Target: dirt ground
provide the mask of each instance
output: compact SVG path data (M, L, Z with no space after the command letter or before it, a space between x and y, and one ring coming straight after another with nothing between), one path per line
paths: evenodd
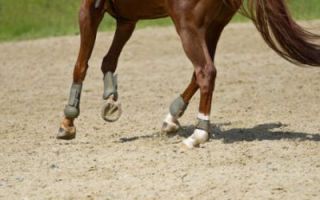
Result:
M320 199L320 69L297 67L280 58L267 47L251 24L231 24L225 31L220 43L217 57L218 75L211 118L212 128L212 138L208 143L194 150L182 151L180 141L192 132L198 111L199 93L194 97L181 121L183 128L178 134L170 138L158 136L162 121L168 110L169 104L186 86L190 80L193 68L184 55L178 38L173 27L157 28L148 28L136 31L123 52L118 70L119 78L119 91L123 109L123 117L117 123L106 123L100 117L103 84L100 69L101 59L109 46L113 33L99 33L82 94L81 115L77 121L77 138L72 141L57 141L55 137L63 114L63 109L68 97L73 68L79 44L78 36L55 38L0 44L0 199L195 199ZM312 31L320 32L320 21L306 24L317 28Z

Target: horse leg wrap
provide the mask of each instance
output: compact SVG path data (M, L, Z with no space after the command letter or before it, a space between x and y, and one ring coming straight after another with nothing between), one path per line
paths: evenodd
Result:
M196 129L203 130L207 132L209 132L210 128L210 122L209 120L205 120L201 119L198 118L198 122L196 126Z
M108 72L105 74L104 81L104 89L103 98L104 100L108 99L112 94L115 101L116 101L118 97L117 88L117 77L115 74L114 76L112 72Z
M184 102L183 98L180 96L174 100L170 106L170 113L173 117L177 119L178 118L182 116L188 105L188 104Z
M64 110L65 117L70 118L77 118L79 115L80 111L79 107L80 103L81 92L82 88L82 84L79 84L73 83L71 87L69 100L67 105L66 106Z

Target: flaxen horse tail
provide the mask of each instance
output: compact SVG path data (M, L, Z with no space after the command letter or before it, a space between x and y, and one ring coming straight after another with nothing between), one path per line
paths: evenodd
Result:
M227 4L236 9L240 7L241 13L253 20L256 27L261 34L263 38L270 47L282 57L294 64L316 66L320 66L320 35L312 33L304 29L294 21L287 7L285 0L226 0Z

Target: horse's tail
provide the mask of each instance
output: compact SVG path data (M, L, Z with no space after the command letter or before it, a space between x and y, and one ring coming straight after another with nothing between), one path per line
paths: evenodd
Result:
M253 20L256 27L261 34L263 38L270 47L282 57L291 62L297 64L301 64L313 66L320 66L320 35L314 34L307 31L297 24L293 19L284 0L247 0L249 1L241 0L226 0L226 2L237 10L240 6L243 14Z

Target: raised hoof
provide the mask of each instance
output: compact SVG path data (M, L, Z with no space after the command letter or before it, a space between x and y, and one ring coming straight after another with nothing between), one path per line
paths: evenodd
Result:
M183 146L189 149L195 148L196 147L200 147L200 144L203 144L209 140L209 136L208 132L207 132L203 130L196 129L193 134L182 142Z
M56 138L58 139L65 140L71 140L75 138L76 134L76 128L74 127L70 127L66 128L61 126L59 129L58 133Z
M162 129L161 127L161 132L165 134L173 134L177 132L180 128L180 126L179 122L173 123L171 123L163 122Z
M109 99L107 99L105 105L102 107L101 116L105 121L110 122L114 122L118 120L121 116L122 112L121 108L121 104L117 101L115 101L111 98Z

